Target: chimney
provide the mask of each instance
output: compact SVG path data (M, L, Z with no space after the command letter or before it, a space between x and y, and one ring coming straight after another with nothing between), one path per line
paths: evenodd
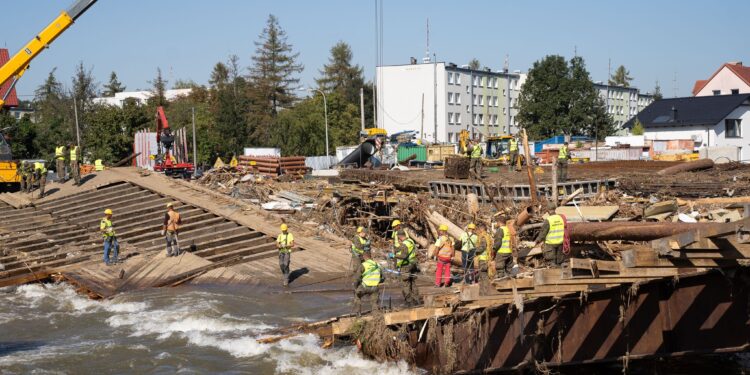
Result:
M410 64L413 65L417 64L417 59L414 57L410 57Z
M726 63L730 65L743 66L743 65L742 61L729 61L731 62Z
M672 115L672 122L676 122L678 119L678 111L676 107L674 106L673 105L671 109Z

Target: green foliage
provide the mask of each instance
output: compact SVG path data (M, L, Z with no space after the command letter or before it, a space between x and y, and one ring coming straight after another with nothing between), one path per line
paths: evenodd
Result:
M320 89L327 93L337 93L350 103L358 105L360 97L360 90L364 85L363 67L352 64L352 54L350 46L341 40L331 48L331 55L327 64L320 71L321 77L315 80Z
M658 79L655 84L654 92L653 93L653 97L654 101L663 99L663 96L660 85Z
M610 77L609 81L609 85L614 85L626 87L630 87L630 82L633 78L630 76L630 72L621 64L616 70L614 74Z
M550 55L534 63L518 100L519 110L518 119L533 139L541 139L561 134L594 136L601 139L615 131L614 124L611 118L606 112L606 108L591 80L582 57L575 57L568 62L562 56Z
M168 81L163 79L162 73L160 68L157 68L157 74L154 80L148 82L152 85L151 93L152 95L147 101L149 105L156 106L162 106L166 107L168 103L166 99L166 89Z
M479 60L475 58L471 59L468 64L469 69L475 70L479 70L481 66L481 64Z
M631 130L631 134L634 135L642 135L645 133L645 129L643 125L637 117L633 126Z
M85 146L83 150L87 160L92 161L100 158L106 163L112 163L116 162L132 153L134 135L136 131L146 128L151 122L151 117L146 111L146 107L138 105L135 101L125 101L122 108L114 106L99 104L94 104L91 111L86 112L84 119L88 125L87 130L83 135L82 142Z
M75 141L76 133L73 110L73 101L63 89L62 85L55 76L55 68L48 75L46 81L35 90L34 106L36 123L34 124L35 136L29 149L35 153L35 157L47 158L53 155L55 146Z
M102 95L106 97L113 97L117 93L125 91L126 88L119 80L116 73L113 70L110 75L109 82L103 86L104 88Z

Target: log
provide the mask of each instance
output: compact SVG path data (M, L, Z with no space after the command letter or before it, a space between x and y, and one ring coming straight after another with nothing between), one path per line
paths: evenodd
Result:
M429 241L425 238L421 236L418 235L415 231L410 228L404 228L405 232L406 231L410 238L412 238L420 247L427 250L430 245Z
M126 164L141 154L141 152L137 152L139 153L134 153L124 158L112 165L112 167L119 167Z
M750 196L743 196L741 197L730 197L708 198L704 198L698 199L691 201L685 201L689 204L691 203L695 205L710 205L715 204L719 205L742 204L746 204L750 203Z
M528 137L525 129L522 129L522 140L525 154L527 171L528 178L529 182L529 186L531 191L531 199L532 205L536 205L539 201L537 188L533 172L533 165L531 157L530 148L528 142Z
M682 172L694 171L712 168L714 164L713 160L709 159L701 159L699 160L682 163L658 171L657 174L663 176L676 174Z
M565 206L577 196L583 192L583 188L579 188L572 193L566 197L560 202L560 206Z
M655 223L643 222L568 222L569 230L571 241L606 241L617 240L640 241L648 241L673 235L697 229L704 230L716 225L716 223L685 223L659 222Z
M465 231L438 213L433 211L429 215L427 218L435 227L439 227L439 225L444 224L448 226L448 235L454 238L455 241L459 241L458 240ZM461 266L461 251L456 251L453 259L452 264L456 266Z

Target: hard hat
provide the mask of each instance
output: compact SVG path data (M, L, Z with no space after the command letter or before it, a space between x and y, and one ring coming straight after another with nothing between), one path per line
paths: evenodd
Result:
M365 228L361 226L357 228L356 232L359 233L363 233L365 230Z
M448 226L445 224L441 224L438 229L441 231L448 231Z
M166 208L170 208L174 206L175 205L171 202L166 204Z
M392 227L397 227L395 226L401 225L401 221L397 219L392 222Z
M466 227L469 229L475 229L476 227L477 226L473 223L471 223Z
M104 214L107 215L112 215L112 213L113 213L111 209L105 209Z
M280 230L284 231L288 230L288 225L284 223L282 225L281 223Z

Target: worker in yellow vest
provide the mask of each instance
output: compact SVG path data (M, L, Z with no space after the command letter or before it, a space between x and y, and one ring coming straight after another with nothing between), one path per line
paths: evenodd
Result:
M494 243L494 251L492 255L497 277L514 276L514 270L518 271L518 262L517 255L514 251L513 240L505 217L498 217L497 220L499 227L495 234Z
M94 163L95 165L95 171L100 172L98 171L102 171L106 168L105 167L102 160L100 159L96 159Z
M477 238L475 262L475 266L477 274L475 281L481 284L484 289L488 286L490 268L489 263L491 258L490 254L492 251L492 237L487 231L484 223L479 223L477 226Z
M538 246L544 240L543 255L545 260L559 267L564 261L563 245L565 238L565 220L563 216L556 214L554 205L550 204L547 211L548 215L543 224L535 241L535 246Z
M515 169L517 165L519 155L518 142L517 137L514 137L509 140L509 172Z
M435 242L434 246L435 252L434 256L437 262L436 266L435 287L448 287L452 284L451 263L455 253L454 243L454 239L448 235L448 228L447 224L441 224L438 228L438 237Z
M482 159L481 161L482 153L482 149L480 145L478 140L472 140L472 147L470 153L470 169L476 179L480 179L482 176Z
M391 229L392 229L392 233L391 237L393 241L394 249L399 247L399 241L397 233L403 229L406 234L406 238L410 238L403 228L403 223L399 220L397 219L392 222Z
M68 143L68 148L70 151L70 170L71 176L74 180L74 185L80 185L80 177L79 160L80 154L78 146L74 146Z
M402 294L407 306L411 306L419 304L419 298L415 286L416 277L418 272L417 247L415 242L402 230L397 232L397 238L399 242L395 253L390 253L389 258L395 259L396 267L400 274L400 278L402 289Z
M33 169L34 182L39 185L39 198L43 198L44 194L46 182L47 170L43 162L35 162Z
M359 265L356 275L357 275L353 285L354 289L354 311L358 316L361 315L361 301L363 297L369 296L371 304L371 311L379 311L379 306L378 301L380 284L384 281L384 276L379 264L371 259L371 254L365 251L362 255L363 260Z
M569 152L568 146L568 142L564 142L564 143L559 150L557 161L557 178L558 182L567 182L568 165L570 157Z
M473 223L469 223L466 230L460 237L460 247L462 258L462 266L464 273L464 283L473 284L474 274L474 258L476 250L476 245L478 241L478 237L474 232L477 226Z
M356 271L357 267L364 261L363 254L371 252L371 243L368 237L367 229L361 226L356 229L356 235L352 238L351 243L351 250L352 258L350 264L350 273Z
M116 235L114 230L112 221L111 221L113 213L111 209L106 209L104 212L105 216L100 220L100 234L101 232L103 237L104 257L104 263L108 266L119 262L118 256L119 246ZM112 252L111 256L110 258L110 252Z
M62 146L57 146L55 149L55 164L57 180L58 183L65 183L65 145Z
M281 232L277 238L276 243L277 248L279 251L279 264L283 279L283 285L284 287L288 286L290 277L290 260L292 249L295 246L293 234L288 232L288 226L286 223L282 223L280 227Z

